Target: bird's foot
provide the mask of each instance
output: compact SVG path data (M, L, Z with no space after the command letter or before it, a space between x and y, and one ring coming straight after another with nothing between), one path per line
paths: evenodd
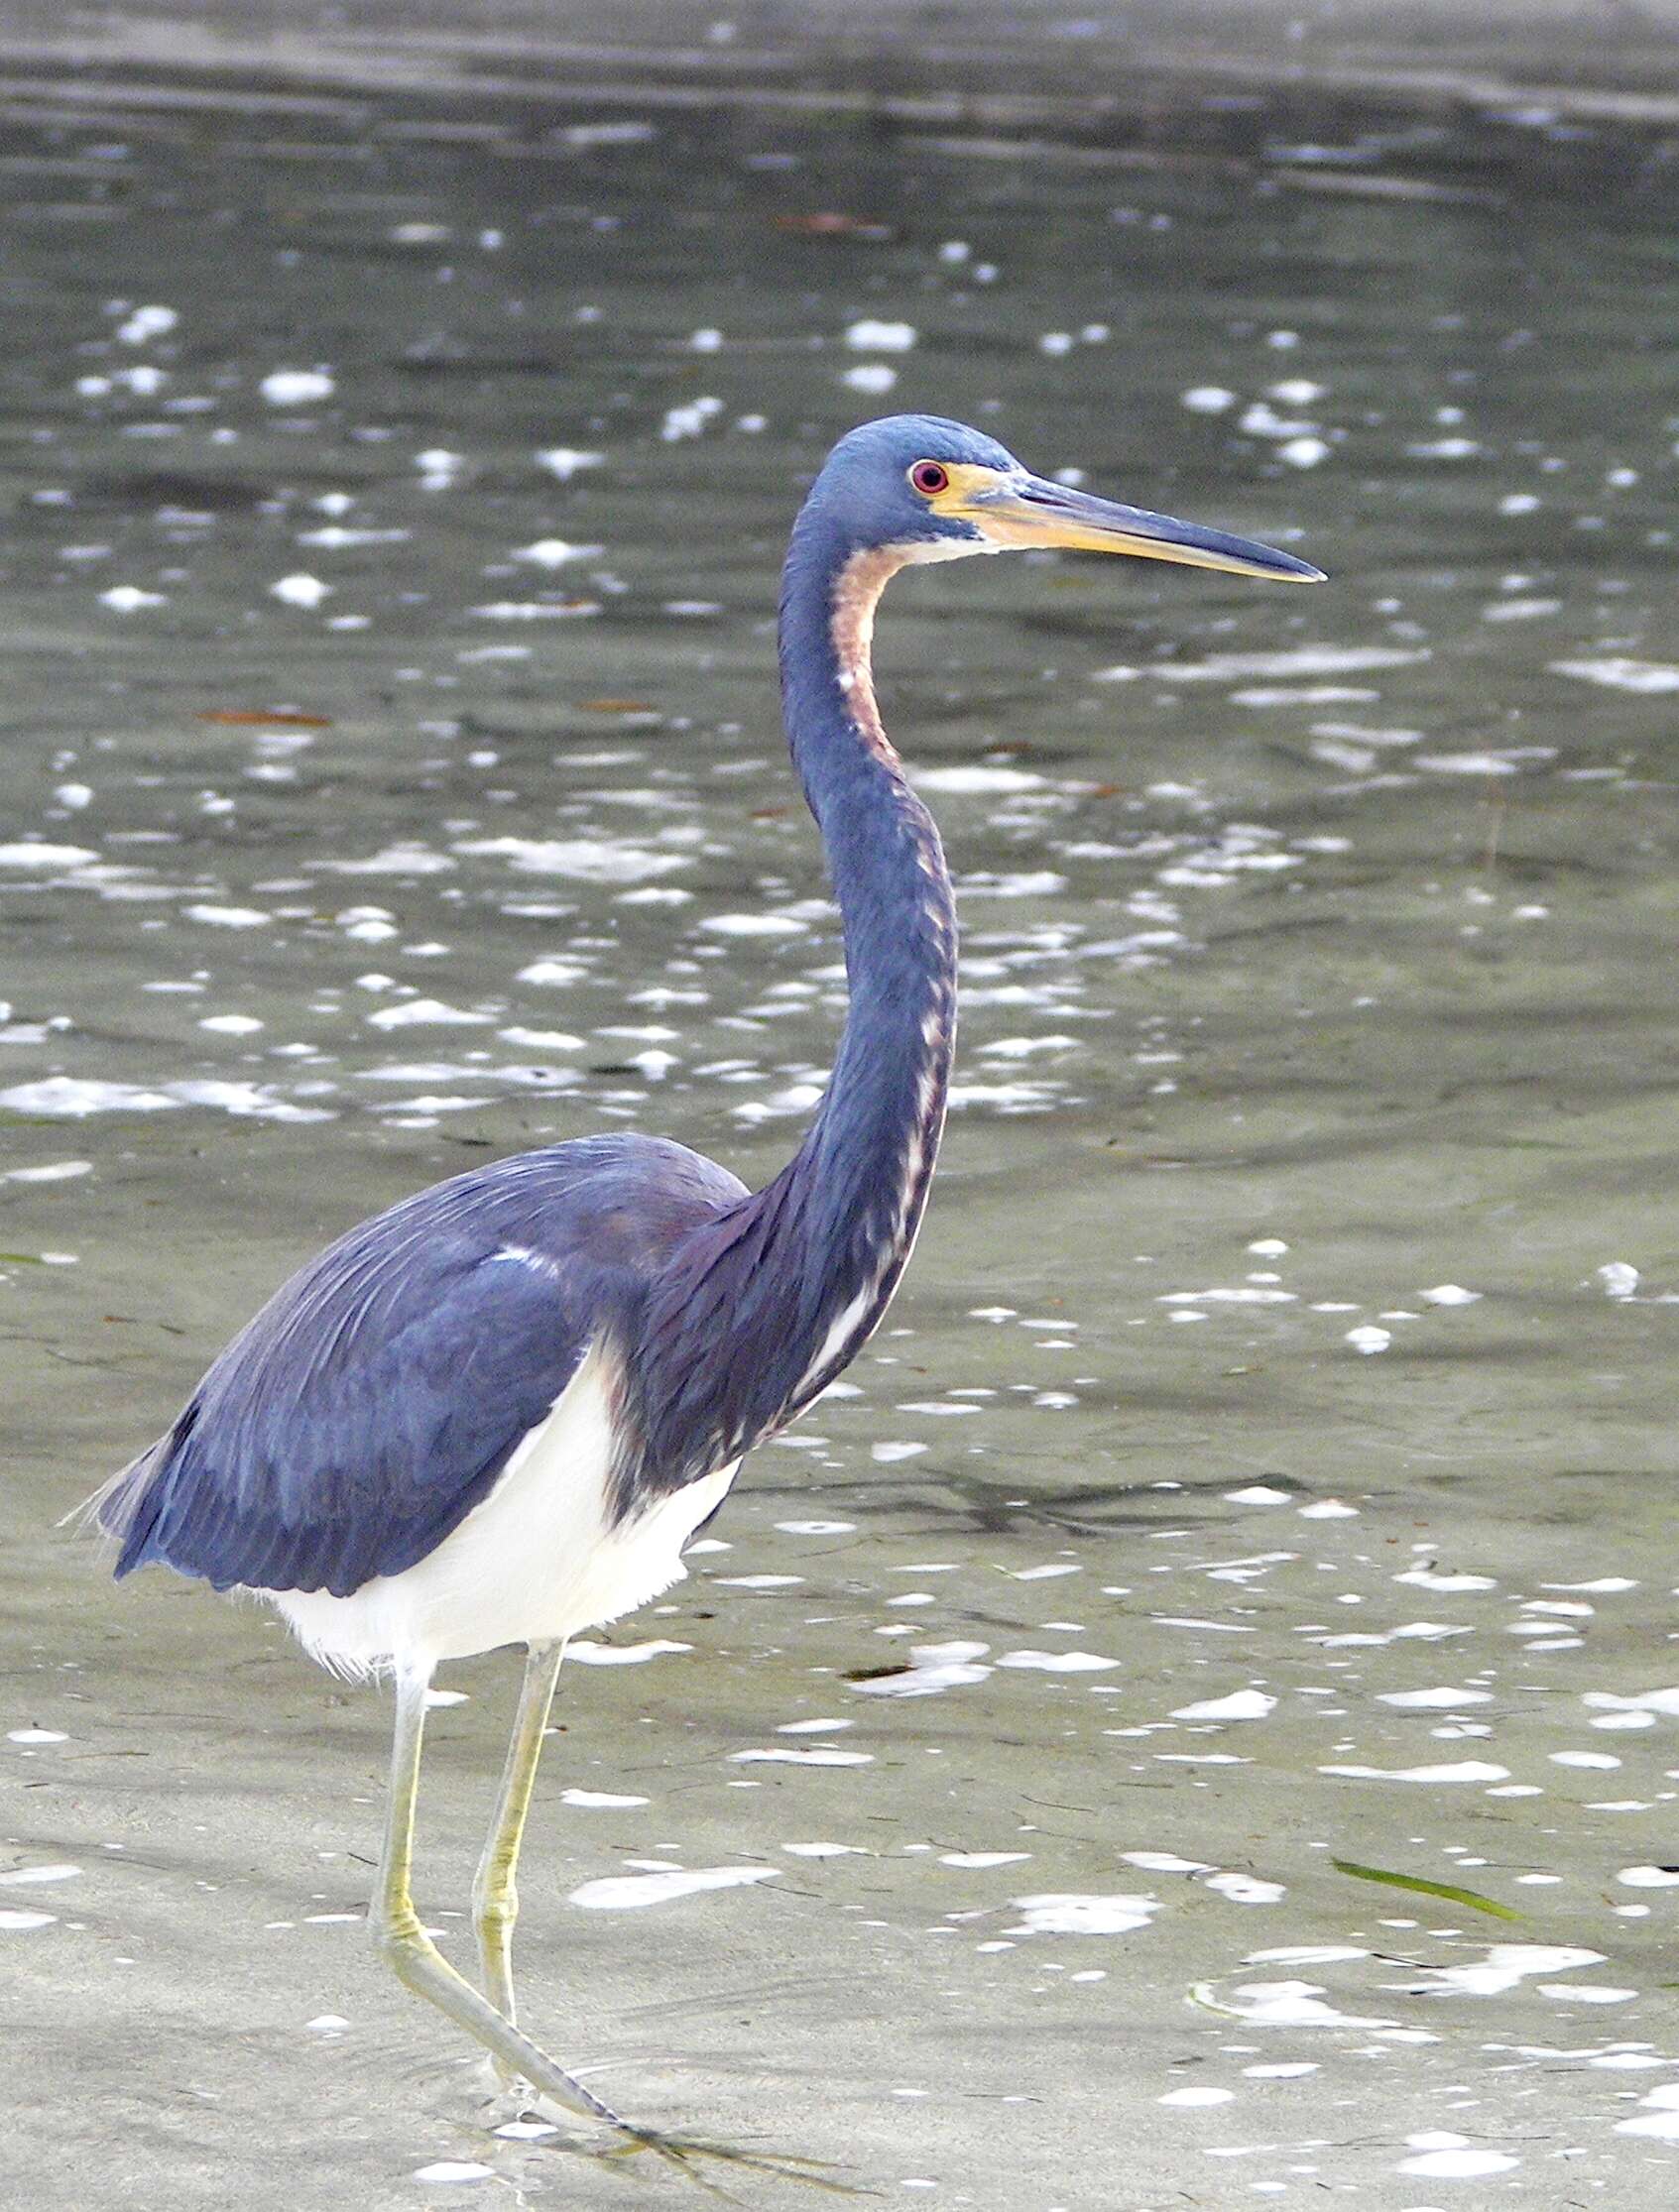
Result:
M789 2180L830 2194L859 2197L877 2193L836 2178L832 2162L685 2136L672 2136L620 2123L622 2139L598 2154L604 2162L622 2164L644 2153L652 2154L709 2193L733 2204L742 2201L700 2167L711 2160L740 2172Z

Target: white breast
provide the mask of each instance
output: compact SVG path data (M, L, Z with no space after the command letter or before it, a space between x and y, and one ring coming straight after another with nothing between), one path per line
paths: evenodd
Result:
M680 1552L695 1529L721 1503L740 1461L673 1492L613 1528L608 1526L607 1493L613 1455L613 1380L605 1353L590 1351L544 1420L522 1440L490 1494L425 1558L397 1575L375 1578L347 1597L298 1592L272 1593L274 1602L313 1656L340 1673L362 1675L384 1670L426 1675L438 1662L516 1643L563 1638L623 1616L683 1577Z

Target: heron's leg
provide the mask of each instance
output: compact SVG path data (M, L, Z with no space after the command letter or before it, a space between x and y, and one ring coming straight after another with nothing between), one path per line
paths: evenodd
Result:
M410 1990L428 2000L485 2047L505 2074L521 2076L538 2091L576 2114L604 2122L638 2141L644 2138L510 2022L447 1963L420 1924L412 1901L411 1880L415 1807L420 1759L427 1677L399 1679L388 1814L378 1888L368 1916L373 1946Z
M647 2152L722 2196L697 2168L705 2160L804 2182L835 2193L857 2193L827 2178L812 2162L660 2134L624 2121L514 2025L446 1962L418 1921L411 1890L414 1821L428 1677L399 1678L390 1791L381 1871L368 1921L374 1946L408 1988L425 1998L478 2041L507 2075L522 2077L538 2092L567 2110L614 2128L622 2139L606 2155L621 2156ZM534 1653L520 1714L525 1717L537 1661Z
M512 1974L512 1937L518 1911L516 1868L523 1832L564 1647L558 1640L530 1646L515 1724L508 1751L495 1817L486 1839L473 1888L473 1905L486 1996L511 2025L516 2018Z

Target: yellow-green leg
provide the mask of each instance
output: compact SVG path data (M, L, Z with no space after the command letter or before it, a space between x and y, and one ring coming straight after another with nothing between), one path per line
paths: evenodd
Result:
M530 1646L514 1730L507 1755L496 1813L478 1866L473 1892L473 1907L486 1997L510 2025L516 2020L512 1972L512 1936L519 1909L515 1869L563 1652L563 1642L552 1641ZM504 2086L511 2086L513 2074L501 2067Z
M636 2135L619 2116L556 2063L448 1964L421 1926L413 1905L411 1885L414 1823L427 1684L423 1677L399 1681L388 1814L379 1885L368 1919L374 1947L409 1989L432 2003L486 2048L507 2077L521 2076L566 2109Z
M576 2115L603 2123L621 2138L606 2155L620 2157L649 2151L715 2194L723 2194L697 2168L705 2160L802 2181L838 2193L855 2193L826 2177L810 2161L656 2133L628 2123L564 2069L449 1965L420 1923L411 1889L415 1816L428 1678L415 1675L398 1683L389 1801L380 1875L368 1921L373 1946L409 1989L429 2001L487 2050L506 2079L522 2078L538 2093ZM496 1820L480 1873L480 1898L511 1907L513 1867L558 1663L558 1647L544 1646L531 1653ZM507 1938L511 1936L512 1911L487 1915L480 1909L480 1932L487 1972L511 2004Z

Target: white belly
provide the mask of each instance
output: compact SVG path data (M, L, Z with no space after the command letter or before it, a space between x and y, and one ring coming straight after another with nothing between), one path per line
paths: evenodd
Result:
M397 1575L375 1578L347 1597L298 1592L272 1593L274 1602L314 1657L341 1674L429 1674L437 1663L515 1643L561 1639L621 1617L684 1577L681 1548L724 1497L740 1461L696 1481L609 1530L606 1491L612 1459L611 1393L603 1356L591 1350L545 1419L519 1444L490 1494L425 1558Z

